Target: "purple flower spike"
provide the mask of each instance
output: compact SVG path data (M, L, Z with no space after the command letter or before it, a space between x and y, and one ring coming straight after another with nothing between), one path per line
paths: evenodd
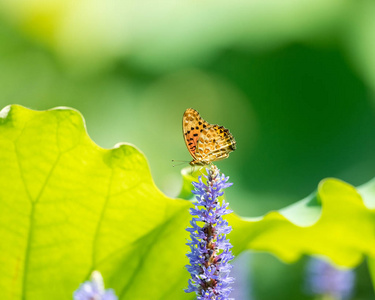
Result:
M316 258L311 258L307 265L307 277L306 288L308 293L313 295L320 296L325 296L335 300L345 300L350 299L353 293L355 280L355 274L352 270L344 269L338 269L324 260Z
M80 286L74 293L73 296L74 300L116 300L118 299L116 295L112 289L105 290L102 275L97 271L93 271L91 276L91 280L83 283Z
M234 257L231 252L232 246L226 236L232 230L227 221L223 219L223 216L232 212L227 208L229 204L224 201L220 204L217 197L224 195L224 189L231 186L233 183L228 183L229 177L224 176L215 165L211 165L210 169L207 169L208 176L204 176L207 180L207 185L202 182L202 175L198 177L199 182L193 182L195 189L193 192L196 196L195 208L190 210L191 215L194 217L190 223L192 227L186 229L190 234L191 241L186 244L190 247L190 251L187 255L190 265L185 266L191 275L186 292L195 292L197 295L197 300L234 300L228 297L232 290L230 284L235 280L228 275L232 267L229 263ZM202 226L198 226L197 221L203 222Z

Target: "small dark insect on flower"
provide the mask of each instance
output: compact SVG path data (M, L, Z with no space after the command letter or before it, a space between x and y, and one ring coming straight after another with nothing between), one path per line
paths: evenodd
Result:
M228 204L223 200L221 205L218 201L218 197L224 194L223 190L233 184L228 182L229 177L225 177L224 173L220 176L220 172L215 165L211 165L210 169L207 169L208 176L205 176L207 180L207 185L202 182L202 176L198 177L199 182L193 182L195 189L193 192L196 196L195 208L190 210L191 215L196 217L189 221L192 227L186 229L190 234L191 241L186 244L190 247L190 251L187 255L191 264L186 266L191 275L188 283L188 287L184 292L195 292L197 295L197 300L232 300L228 297L232 289L229 285L235 280L228 275L232 267L229 263L233 258L231 251L232 246L226 236L231 230L227 221L223 219L223 216L232 212L228 208ZM205 223L201 228L197 223L198 221Z

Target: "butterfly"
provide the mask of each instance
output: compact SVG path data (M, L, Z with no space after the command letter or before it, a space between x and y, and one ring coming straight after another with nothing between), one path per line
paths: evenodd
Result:
M190 163L190 165L206 165L216 161L224 159L228 157L230 152L234 151L236 148L236 142L230 131L222 126L210 124L201 118L198 112L192 108L188 108L184 113L183 118L183 134L186 145L193 159Z

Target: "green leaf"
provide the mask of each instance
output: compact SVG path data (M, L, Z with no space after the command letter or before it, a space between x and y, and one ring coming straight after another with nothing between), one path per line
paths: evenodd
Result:
M154 186L145 157L131 145L120 145L110 150L103 149L94 144L85 131L81 115L74 110L58 109L41 112L31 111L17 105L3 109L0 130L0 198L0 288L2 299L69 299L80 283L87 279L92 270L96 269L102 272L106 285L115 289L121 299L169 299L184 298L183 287L189 275L182 268L187 262L184 256L187 235L184 229L188 225L190 203L186 201L169 199Z
M375 210L368 208L355 188L348 184L336 179L329 178L321 181L317 193L310 196L278 212L273 211L258 219L249 219L245 220L235 216L231 216L229 221L233 228L231 239L235 245L242 245L242 249L246 248L255 250L268 251L276 255L285 262L293 262L299 259L303 254L316 255L323 255L330 258L336 264L347 267L354 267L362 261L364 255L373 257L375 253L375 238L374 234L375 224Z
M3 299L70 299L74 290L87 279L93 270L99 270L103 275L106 286L114 289L120 299L191 299L195 296L183 293L190 275L185 271L188 233L184 229L189 226L189 208L193 205L188 201L168 198L155 187L144 155L133 146L122 144L110 150L103 149L94 144L85 131L83 119L77 111L61 108L39 112L16 106L8 106L0 112L0 293ZM364 255L375 256L374 224L374 210L367 208L355 188L336 179L327 179L321 182L316 193L278 212L274 211L260 218L245 219L232 214L227 218L233 227L230 237L235 254L247 249L272 252L286 262L293 262L304 254L321 254L330 257L336 264L351 267L359 263ZM370 183L359 190L365 199L375 199L374 184Z

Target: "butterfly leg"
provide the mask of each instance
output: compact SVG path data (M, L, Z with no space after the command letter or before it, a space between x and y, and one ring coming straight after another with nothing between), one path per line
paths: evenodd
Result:
M199 169L199 170L202 176L203 175L205 174L203 173L202 170L204 167L204 165L202 165Z
M195 166L191 166L191 176L195 171Z

